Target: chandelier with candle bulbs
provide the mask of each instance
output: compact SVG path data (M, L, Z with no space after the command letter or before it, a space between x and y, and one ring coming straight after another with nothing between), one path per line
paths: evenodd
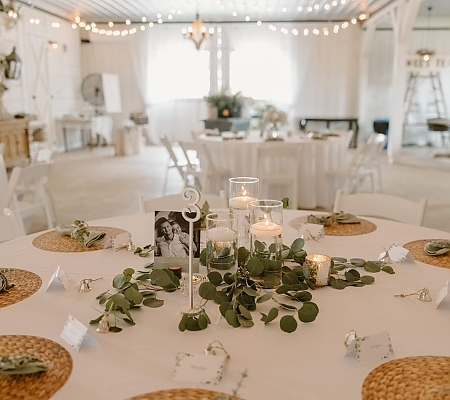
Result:
M185 38L193 41L197 50L199 50L201 46L204 41L209 39L214 32L214 28L210 27L208 31L199 17L197 13L196 18L193 22L191 27L187 28L183 28L182 32Z

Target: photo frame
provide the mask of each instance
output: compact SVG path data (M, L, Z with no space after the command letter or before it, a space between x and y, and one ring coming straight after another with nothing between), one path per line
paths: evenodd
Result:
M164 268L181 267L181 271L187 273L189 269L189 222L184 219L181 211L155 211L154 222L154 243L155 247L154 258L154 264L155 268ZM193 237L193 247L192 251L193 255L193 272L198 272L199 268L200 246L201 220L194 222ZM190 216L191 212L186 214Z

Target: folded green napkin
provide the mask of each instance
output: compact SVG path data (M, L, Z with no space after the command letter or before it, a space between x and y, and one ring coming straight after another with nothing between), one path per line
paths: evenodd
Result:
M79 220L75 220L73 225L59 225L55 227L55 231L60 234L71 237L77 240L79 244L88 247L92 246L95 242L104 238L106 234L105 232L89 230L88 228L88 224L83 221Z
M424 250L428 255L436 256L446 254L450 252L450 240L433 240L425 243Z
M23 355L17 355L13 356L9 355L4 355L0 357L0 373L4 373L12 375L25 374L29 374L41 372L48 370L48 365L42 361L34 355L28 354Z
M329 215L307 215L307 223L324 225L325 226L329 226L333 225L337 223L342 224L349 224L360 223L360 220L353 214L346 213L342 212L327 214Z

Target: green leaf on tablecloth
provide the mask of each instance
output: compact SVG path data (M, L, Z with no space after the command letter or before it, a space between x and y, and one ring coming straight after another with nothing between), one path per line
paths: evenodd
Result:
M257 298L257 303L263 303L268 301L272 299L273 297L273 293L267 293Z
M220 291L216 291L214 299L213 299L215 303L220 304L224 303L228 301L228 297L226 293Z
M381 270L380 263L372 261L368 261L364 263L364 269L369 272L375 273L380 271Z
M333 277L330 277L330 281L330 285L335 289L341 290L346 288L346 284L340 279L331 279Z
M239 306L238 308L240 313L244 318L251 320L252 319L252 315L251 314L244 306L240 305Z
M206 315L200 314L198 317L198 324L200 328L201 329L203 330L207 328L208 324L208 319L204 316Z
M284 315L280 320L280 328L285 332L290 333L294 332L297 328L298 324L294 317L290 315Z
M254 276L258 276L260 275L264 272L264 268L263 264L260 259L255 258L253 258L249 260L247 264L247 269L250 274Z
M100 322L100 321L104 316L102 313L100 316L96 318L89 321L89 324L96 324Z
M297 275L293 272L287 272L282 275L282 280L283 284L292 285L298 283L298 279Z
M225 317L226 312L233 309L233 307L232 303L228 302L223 302L225 303L220 304L219 309L220 312L223 317Z
M365 276L361 276L360 281L366 285L370 285L370 284L374 283L375 279L373 276L367 275L363 275Z
M243 286L243 291L250 296L255 297L258 295L258 292L254 289L250 287L246 286L244 288Z
M219 272L215 271L210 271L207 276L210 282L214 284L215 286L219 286L223 281L222 275Z
M274 307L270 309L268 314L262 319L265 324L267 324L271 322L277 318L279 313L278 309Z
M143 305L152 308L156 308L160 307L164 304L164 300L153 298L155 297L151 297L149 298L145 298L143 301Z
M310 292L306 291L299 291L301 292L296 292L296 293L292 295L292 298L297 301L306 302L311 300L312 299L312 295Z
M152 283L157 286L159 286L163 287L171 283L170 277L166 271L162 269L154 269L150 274Z
M298 316L300 321L307 323L313 322L316 318L318 314L318 306L313 303L309 303L302 304L304 305L298 310Z
M388 265L381 267L381 270L389 274L395 274L395 272L391 266L386 266Z
M227 310L225 313L225 317L229 325L230 325L236 328L240 326L240 323L238 319L237 314L234 310L230 309L232 310Z
M214 300L214 299L216 295L216 287L213 283L209 282L203 282L199 287L198 292L201 297L206 300Z
M348 261L353 265L359 267L363 267L366 262L366 260L358 258L352 258Z
M118 333L122 331L122 328L115 326L111 326L109 329L109 331L114 333Z
M246 318L241 315L240 316L238 313L237 318L241 326L249 328L250 327L254 326L254 322L250 319L250 320Z

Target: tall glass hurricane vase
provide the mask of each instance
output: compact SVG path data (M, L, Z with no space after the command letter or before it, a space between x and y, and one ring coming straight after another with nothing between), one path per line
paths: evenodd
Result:
M275 200L259 200L251 203L250 216L250 259L247 266L249 272L253 280L265 287L274 288L281 284L282 272L282 243L283 221L283 202Z
M235 177L229 179L229 202L230 212L234 214L237 222L238 242L238 248L243 247L250 251L249 222L249 215L250 203L257 200L259 195L259 179L251 177Z

